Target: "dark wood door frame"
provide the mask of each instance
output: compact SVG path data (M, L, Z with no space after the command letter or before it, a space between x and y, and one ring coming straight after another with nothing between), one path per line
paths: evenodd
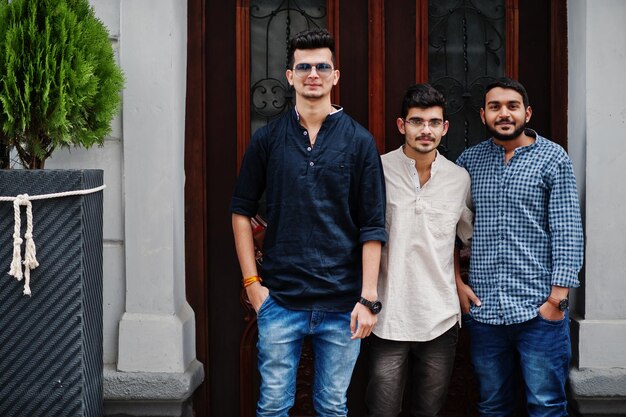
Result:
M205 381L197 390L194 396L194 408L197 417L210 416L211 392L219 392L219 387L210 387L209 350L210 331L209 324L209 273L210 269L209 214L215 203L210 203L208 192L209 170L207 163L211 150L208 144L207 130L210 120L207 114L207 81L206 68L208 39L215 36L222 37L225 33L213 33L214 29L207 25L209 3L204 0L188 0L187 103L186 116L185 165L186 180L185 194L186 296L195 313L196 325L196 356L205 366ZM552 0L551 5L550 27L551 57L550 65L551 133L553 138L560 138L561 145L566 146L567 123L567 67L566 0ZM373 132L380 128L381 121L375 118L384 113L384 96L385 84L375 73L384 74L384 51L379 51L380 61L368 56L368 95L375 98L368 103L369 127ZM427 49L428 28L426 24L427 0L415 0L416 14L415 41L415 82L428 80ZM225 169L233 169L232 175L249 138L249 131L222 140L238 141L228 152L235 154L227 158ZM327 1L332 7L333 20L328 22L339 40L339 5L341 0ZM224 8L231 7L238 19L246 17L234 11L247 6L247 0L229 0ZM507 76L518 77L512 69L517 67L518 56L507 56ZM380 0L368 0L368 10L383 11L387 3ZM375 32L384 35L384 20L375 19L368 23ZM248 125L240 117L247 112L238 111L239 116L231 126L239 131ZM239 71L238 80L246 77L246 66L234 68L229 65L223 71ZM244 100L250 89L237 89L238 100ZM507 25L515 22L517 10L514 6L515 13L507 17ZM384 136L376 136L379 149L384 149ZM232 31L233 45L235 36L241 36L238 31ZM507 0L507 5L516 4L518 0ZM519 33L506 31L511 36L517 38ZM232 279L237 278L228 276L219 279ZM333 101L343 102L338 96ZM236 41L246 42L245 37ZM382 37L372 40L378 43ZM240 101L237 107L242 109Z
M205 380L196 391L193 400L197 417L206 417L209 400L208 367L208 344L209 334L207 301L208 293L207 264L208 260L207 229L206 123L206 95L205 62L206 54L205 9L203 0L188 0L187 84L186 95L185 160L185 251L186 297L195 314L196 334L196 357L204 366Z
M567 150L568 100L568 70L567 47L567 5L566 0L553 0L550 5L551 9L550 14L550 49L552 54L552 58L550 63L551 129L550 134L552 138L557 140Z
M379 153L384 153L385 147L385 21L384 0L369 0L368 3L368 53L368 64L369 68L368 75L368 129L374 136Z

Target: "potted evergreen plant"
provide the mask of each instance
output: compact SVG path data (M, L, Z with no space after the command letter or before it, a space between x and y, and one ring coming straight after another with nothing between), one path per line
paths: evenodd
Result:
M0 0L0 168L21 165L24 169L0 169L0 322L0 416L47 416L51 415L100 416L102 412L102 194L103 172L99 170L43 170L45 161L55 149L62 147L89 147L102 144L120 104L124 77L115 60L107 29L97 17L87 0Z
M104 137L110 132L110 123L118 108L123 81L122 73L115 61L107 30L100 20L96 18L88 0L0 0L0 143L16 152L22 165L26 168L33 169L43 168L45 160L59 147L80 146L88 148L95 144L102 145Z

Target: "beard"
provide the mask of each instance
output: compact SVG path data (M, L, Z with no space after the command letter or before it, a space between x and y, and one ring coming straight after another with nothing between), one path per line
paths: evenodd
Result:
M417 137L411 141L407 141L405 144L411 148L414 152L421 153L429 153L436 149L438 145L437 141L434 136L427 135L423 135ZM420 140L425 139L431 141L427 144L415 143L416 140Z
M516 128L513 132L509 133L500 133L494 129L492 129L489 125L485 125L488 132L492 137L498 140L505 141L510 141L515 139L523 133L526 128L526 122L523 122L520 126Z

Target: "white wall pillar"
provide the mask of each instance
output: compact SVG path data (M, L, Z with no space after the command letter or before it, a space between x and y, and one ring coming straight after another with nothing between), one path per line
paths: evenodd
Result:
M126 284L126 306L119 328L118 370L136 372L184 372L195 358L195 321L193 313L185 298L184 239L184 145L187 31L187 3L179 0L123 0L120 5L120 61L126 77L126 87L123 98L123 132L125 212Z
M626 85L623 78L626 71L626 2L619 0L568 0L569 97L569 150L574 163L582 199L586 238L584 284L584 291L575 291L573 297L575 302L574 327L574 340L578 340L578 369L571 370L570 379L575 398L583 415L609 412L622 416L626 402L626 304L623 299L626 292L626 218L624 214L626 199L624 160L626 153Z
M184 0L90 0L98 16L106 25L126 78L122 111L112 124L112 131L102 148L59 150L47 163L47 168L104 168L106 188L104 195L104 415L155 415L176 417L192 415L189 398L204 377L202 364L195 360L195 322L193 312L185 300L184 249L184 145L187 4Z
M580 322L579 367L603 367L626 366L626 304L624 300L626 281L623 276L626 268L626 220L624 213L626 198L624 159L626 152L626 84L623 79L626 68L626 25L626 2L619 0L596 0L592 2L569 0L570 99L569 134L570 152L576 152L575 163L585 163L576 167L579 180L583 185L584 192L586 247L584 317Z

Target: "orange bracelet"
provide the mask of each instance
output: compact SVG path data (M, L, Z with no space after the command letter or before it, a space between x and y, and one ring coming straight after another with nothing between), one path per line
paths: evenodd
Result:
M244 288L245 288L254 283L255 282L262 282L262 278L259 276L258 275L254 275L249 277L243 278L242 284Z

